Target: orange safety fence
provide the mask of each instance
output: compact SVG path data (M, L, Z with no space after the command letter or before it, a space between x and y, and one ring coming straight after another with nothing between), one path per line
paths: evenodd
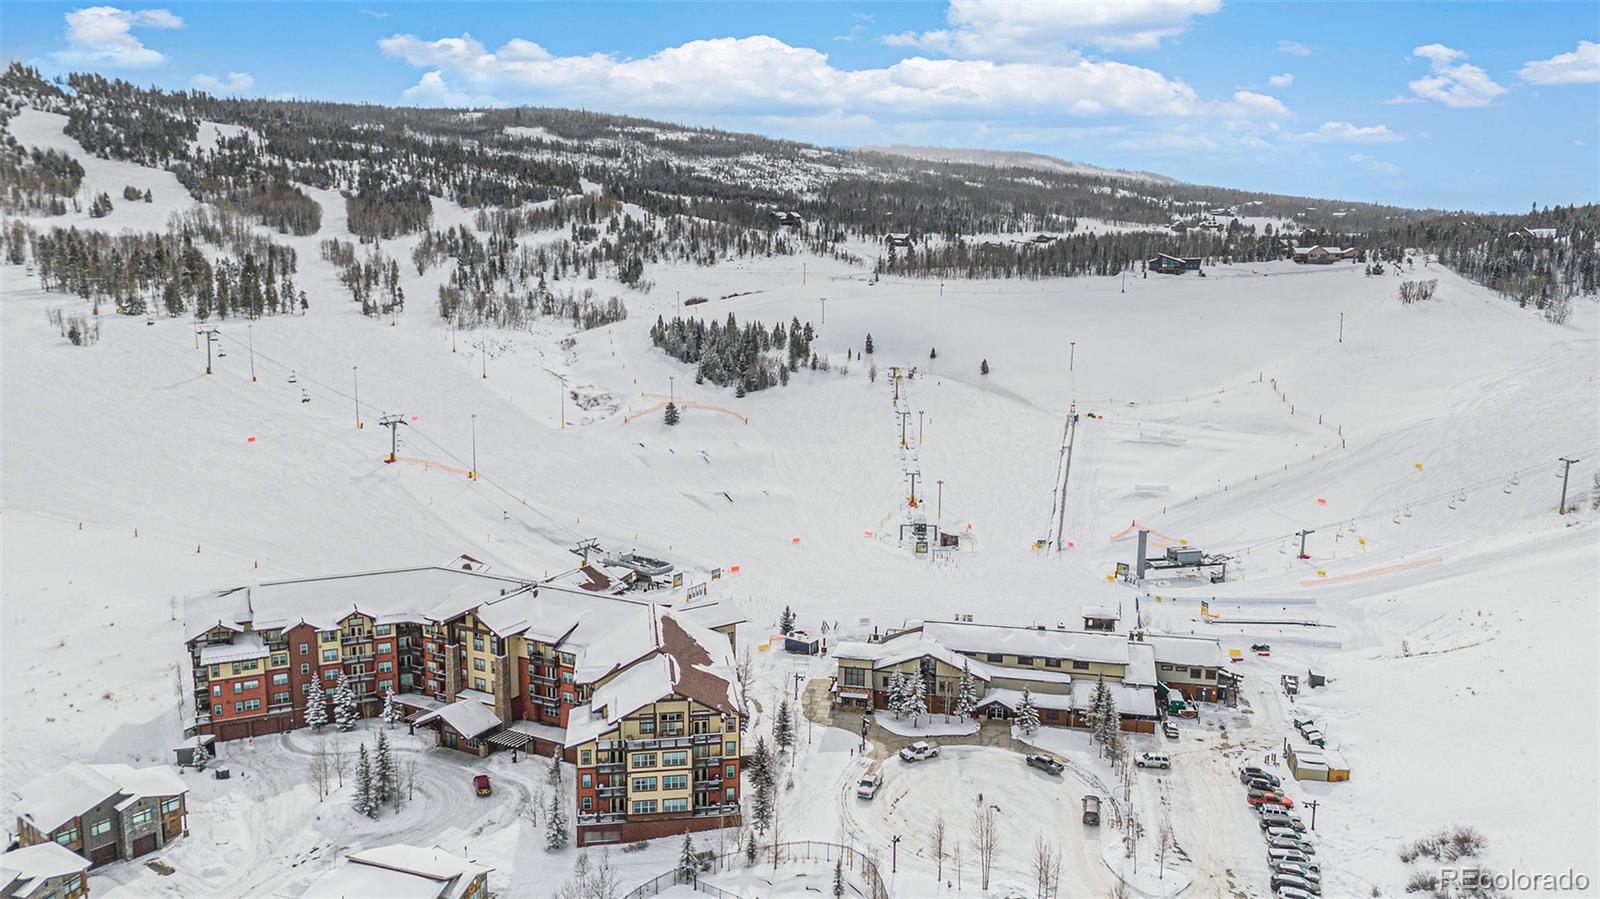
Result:
M1429 566L1441 562L1443 557L1436 556L1428 558L1379 567L1349 574L1332 577L1319 577L1315 579L1300 581L1300 587L1322 586L1353 582L1379 576L1407 571Z

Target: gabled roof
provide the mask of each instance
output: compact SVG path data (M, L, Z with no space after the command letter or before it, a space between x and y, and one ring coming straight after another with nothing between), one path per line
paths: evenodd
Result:
M418 717L414 723L421 725L437 720L442 720L458 733L469 739L473 739L501 725L501 721L494 711L475 698L461 699Z
M15 791L17 816L28 823L41 833L48 834L67 822L117 794L119 786L107 777L78 762L72 762L55 772L24 784Z
M87 871L91 863L87 859L51 841L9 851L0 856L0 890L5 895L27 896L49 879Z
M1127 638L1118 634L954 622L930 621L923 624L923 633L940 644L961 652L981 652L1061 658L1120 665L1128 664Z

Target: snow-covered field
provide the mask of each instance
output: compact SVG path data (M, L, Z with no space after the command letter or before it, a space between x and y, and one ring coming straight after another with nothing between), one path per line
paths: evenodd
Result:
M868 281L863 270L821 258L760 258L709 268L651 268L649 294L600 283L629 305L627 322L575 335L555 325L509 335L488 365L418 300L395 327L362 317L315 249L321 238L347 235L336 194L307 191L324 204L323 233L295 239L310 315L218 323L226 353L209 377L188 321L105 318L97 346L72 348L46 323L47 310L85 305L42 290L22 266L0 266L4 595L0 776L8 787L71 760L154 763L178 740L180 637L173 597L250 579L444 562L465 551L504 571L538 576L572 567L571 544L588 537L688 565L741 566L722 585L750 620L740 638L762 643L786 604L813 630L825 622L849 635L960 612L994 623L1070 623L1088 605L1134 606L1137 594L1105 577L1132 553L1130 521L1238 558L1225 585L1182 580L1153 584L1138 606L1157 629L1214 633L1230 648L1271 641L1274 655L1240 662L1249 707L1185 723L1170 773L1138 772L1131 801L1147 823L1170 817L1197 895L1267 895L1265 858L1232 768L1278 750L1296 710L1314 716L1353 767L1351 783L1289 787L1293 797L1319 800L1316 840L1328 896L1401 895L1405 874L1396 846L1447 824L1472 824L1489 837L1491 866L1597 874L1595 656L1600 549L1595 512L1556 516L1558 456L1574 457L1572 495L1586 492L1600 459L1600 314L1587 301L1559 328L1433 265L1406 275L1440 279L1435 301L1400 306L1394 277L1364 278L1360 266L1231 265L1194 276L1021 282ZM483 802L465 791L466 760L409 743L426 770L422 797L401 815L368 822L316 798L304 776L302 736L226 747L235 781L193 780L191 836L164 853L171 877L129 864L96 871L95 895L292 895L349 849L403 840L470 852L503 895L544 895L570 871L575 852L549 854L517 819L519 799L542 786L543 767L487 762L505 789ZM1101 856L1117 834L1075 824L1080 781L1047 782L1002 749L952 751L920 768L891 762L884 794L857 804L858 737L819 726L806 734L780 807L784 839L847 840L886 861L901 834L896 896L944 893L925 854L927 821L942 812L962 835L978 791L999 808L1006 836L992 889L1032 890L1027 857L1035 832L1053 828L1067 862L1062 895L1102 895L1112 876ZM649 347L647 330L681 295L714 297L696 315L814 323L835 370L797 373L790 385L736 399ZM171 175L86 155L86 191L150 187L156 202L35 224L148 230L191 202ZM908 458L920 469L917 491L971 546L939 563L916 559L893 539L906 508ZM1031 548L1048 530L1064 414L1080 411L1061 554ZM379 412L405 413L402 455L462 467L475 448L482 481L416 463L387 465ZM796 670L825 676L827 664L759 653L758 701L770 710ZM1045 730L1033 738L1111 785L1114 777L1077 735ZM683 399L735 409L749 420L691 407L675 429L654 415L623 421L670 390ZM629 886L673 867L677 846L614 855ZM74 149L55 117L24 112L11 127L26 144ZM916 433L903 453L887 369L919 368L901 387ZM1279 674L1313 669L1331 681L1291 705L1276 687ZM872 334L879 377L843 358ZM404 281L408 297L433 297L443 271ZM473 223L469 212L436 200L436 226ZM598 403L562 411L563 380ZM1226 619L1314 621L1318 626L1229 623ZM1311 527L1306 562L1290 534ZM416 236L384 247L403 258ZM1202 598L1225 622L1201 618Z

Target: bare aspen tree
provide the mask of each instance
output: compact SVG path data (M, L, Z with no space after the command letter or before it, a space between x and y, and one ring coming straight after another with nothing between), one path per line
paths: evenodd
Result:
M600 852L598 861L593 867L587 899L618 899L621 893L621 886L620 874L611 861L611 851L609 847L603 847Z
M971 829L971 837L975 854L980 868L980 887L986 891L989 887L990 879L998 847L999 837L996 817L992 806L980 805L975 808Z
M947 827L944 815L940 814L934 819L929 832L929 846L937 866L936 879L943 880L942 867L946 854Z
M772 799L771 834L772 843L771 848L774 873L781 862L781 830L782 826L781 809L781 794L774 791Z
M332 777L332 763L329 757L325 743L319 739L316 749L312 752L308 763L310 779L318 794L319 802L323 801L329 793Z
M343 776L349 769L350 761L348 756L343 750L341 741L336 738L330 738L327 744L327 750L330 754L332 768L336 776L338 785L341 789L343 785Z
M413 799L415 790L419 779L419 765L415 759L410 759L405 762L402 770L407 800Z
M1054 899L1059 889L1060 865L1060 851L1057 845L1041 835L1036 838L1032 860L1032 868L1035 881L1035 892L1037 899Z
M1160 868L1159 880L1164 880L1165 862L1168 852L1175 847L1176 839L1169 819L1164 815L1158 832L1157 851L1158 864Z

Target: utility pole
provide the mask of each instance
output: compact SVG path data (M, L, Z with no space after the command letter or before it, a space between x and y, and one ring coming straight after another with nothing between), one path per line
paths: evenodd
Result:
M675 292L678 314L681 315L681 290Z
M1069 341L1069 372L1073 371L1075 367L1075 341Z
M456 324L454 318L451 321L451 349L452 353L457 353Z
M1571 466L1581 460L1578 459L1562 457L1559 461L1565 465L1562 475L1563 484L1560 504L1558 507L1558 513L1563 515L1567 513L1566 500L1568 486L1568 482Z
M806 263L802 261L802 286L805 286L806 282Z
M362 429L364 425L361 418L359 402L359 387L358 366L352 366L354 389L354 397L357 429Z
M391 451L386 461L392 463L396 461L398 444L397 434L398 426L405 423L404 413L389 415L384 415L380 420L380 426L387 427L391 430Z
M580 553L586 567L589 563L589 552L598 550L598 541L594 538L588 538L578 542L575 552Z
M805 677L802 673L797 672L792 675L794 686L794 700L798 702L800 695L800 689Z
M938 486L937 494L936 517L936 521L942 521L942 490L943 480L940 479L935 482Z
M1342 334L1344 317L1344 313L1340 311L1339 318L1339 323L1338 342L1342 344Z
M897 873L897 854L898 844L903 837L897 834L892 837L892 868L891 873Z
M481 378L486 380L487 339L481 336L479 345L481 368Z
M669 376L669 403L675 403L675 376Z
M871 718L869 713L863 713L861 721L861 742L860 751L864 754L867 747L867 737L869 730Z
M472 454L472 465L469 474L469 479L474 480L478 479L478 469L476 459L476 423L477 413L471 414Z
M820 324L825 324L825 311L826 297L820 298L821 308L821 320Z
M918 432L919 440L919 446L923 445L923 436L924 410L918 410L919 422L919 428Z
M1310 829L1315 832L1316 813L1319 803L1315 799L1307 801L1306 805L1311 809L1311 818Z
M249 343L249 351L251 378L252 383L257 381L254 365L253 348L253 324L247 326L247 336Z
M206 363L205 374L209 375L212 374L212 345L214 340L220 338L220 333L216 328L196 330L196 341L202 334L206 339L207 362Z
M1309 559L1309 555L1306 551L1306 537L1310 534L1315 533L1315 530L1309 529L1303 529L1296 534L1300 537L1300 550L1298 558L1304 560Z

